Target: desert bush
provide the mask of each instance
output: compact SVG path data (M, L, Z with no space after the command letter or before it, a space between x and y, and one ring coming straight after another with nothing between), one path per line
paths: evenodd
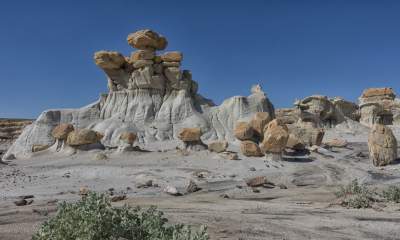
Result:
M375 191L369 189L366 185L362 184L359 183L357 179L354 179L351 183L346 186L341 186L338 192L336 192L336 196L342 200L341 203L344 206L351 208L367 208L371 207L372 203L376 201L375 196L376 195Z
M385 200L391 202L400 203L400 187L398 186L390 186L385 190L383 190L383 194L382 195Z
M98 194L91 191L86 197L76 203L61 203L58 208L56 215L49 220L42 224L37 232L32 238L32 240L114 240L122 239L131 240L209 240L206 229L203 225L199 231L193 231L190 226L182 225L167 225L168 220L163 216L163 212L159 211L154 207L144 210L125 206L120 208L112 207L109 198L103 194Z

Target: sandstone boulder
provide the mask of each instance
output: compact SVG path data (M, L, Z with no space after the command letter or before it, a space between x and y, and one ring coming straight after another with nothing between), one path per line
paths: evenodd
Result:
M208 144L208 150L212 152L220 153L226 151L226 150L228 146L228 142L226 141L215 141Z
M183 54L181 52L175 51L171 51L173 52L167 52L162 55L161 56L162 61L167 62L181 62L183 59Z
M290 133L292 134L302 142L306 145L309 146L315 145L320 146L322 143L325 132L323 128L318 128L310 126L305 125L293 124L295 125L290 125L289 130Z
M246 122L237 122L235 126L234 132L234 136L239 140L243 141L248 140L252 140L254 136L254 131L250 124Z
M182 128L178 135L178 138L184 142L193 142L200 141L200 138L202 134L200 128Z
M122 67L126 62L126 60L124 56L120 53L113 51L99 51L95 53L94 58L96 65L103 69L118 69Z
M124 132L120 134L120 140L124 143L130 145L131 145L136 141L137 137L136 133L130 132Z
M77 146L91 144L98 143L103 137L104 136L100 133L92 130L86 129L77 129L69 133L66 143L71 146Z
M142 30L129 34L127 38L128 44L135 48L143 50L153 49L156 50L164 50L166 47L168 43L166 38L151 30L147 29L143 30Z
M252 129L253 129L255 134L259 140L262 140L265 126L272 120L272 118L268 112L258 112L255 114L254 115L249 124Z
M52 131L52 135L55 139L62 140L66 140L68 136L68 134L74 130L74 128L72 124L62 123L64 124L60 124L53 129Z
M240 147L242 154L248 157L259 157L263 156L262 152L261 152L260 148L255 142L246 140L241 142Z
M261 146L262 151L266 153L282 153L282 152L286 146L287 142L289 138L289 132L287 126L281 121L277 119L275 119L268 124L264 133L264 137Z
M397 141L391 129L381 124L375 124L372 129L369 135L368 142L370 156L373 162L374 166L384 166L389 164L393 161L397 159Z
M342 139L334 138L336 139L332 139L324 143L329 147L332 147L343 148L347 146L348 142L346 140Z

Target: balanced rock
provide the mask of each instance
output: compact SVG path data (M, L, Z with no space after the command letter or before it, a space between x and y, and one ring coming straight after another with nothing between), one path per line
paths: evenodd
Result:
M254 131L250 124L246 122L237 122L235 126L234 132L234 136L239 140L243 141L248 140L252 140L254 135Z
M143 30L141 30L134 33L129 34L127 38L128 44L135 48L143 50L151 49L158 50L164 50L166 47L168 43L166 38L151 30L147 29Z
M122 67L126 62L126 60L124 56L120 53L113 51L97 51L94 56L95 64L103 69L118 69Z
M252 129L253 129L255 134L260 139L258 140L262 140L265 126L271 121L272 121L272 118L268 112L258 112L255 114L254 115L249 124Z
M241 142L240 147L242 154L248 157L259 157L263 156L262 152L261 152L260 148L255 142L247 140Z
M98 143L103 137L104 136L100 133L92 130L86 129L77 129L69 133L66 143L71 146L77 146L91 144Z
M183 54L181 52L177 51L173 51L171 52L167 52L162 55L161 56L162 61L167 62L181 62L183 59Z
M220 153L226 151L226 150L228 146L228 142L226 141L214 141L208 144L208 150L212 152Z
M55 127L52 131L52 135L55 139L60 140L66 140L70 132L74 131L74 128L72 124L62 123Z
M289 132L287 126L281 121L277 119L275 119L268 124L264 133L264 138L262 142L261 148L263 152L268 153L272 153L281 154L285 147L289 138Z
M372 129L369 135L368 142L369 152L373 162L374 166L384 166L389 164L393 161L397 159L397 141L391 129L381 124L375 124Z

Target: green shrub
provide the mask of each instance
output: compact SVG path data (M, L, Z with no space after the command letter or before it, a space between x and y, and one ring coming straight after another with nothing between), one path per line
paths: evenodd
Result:
M163 213L154 207L145 210L125 206L121 208L112 207L109 198L103 194L98 194L91 192L86 197L76 203L61 203L55 216L43 224L38 231L32 238L32 240L116 240L120 239L135 240L205 240L209 239L206 229L203 225L199 231L193 231L190 226L180 225L167 225L167 219L163 217Z
M337 193L336 191L336 196L342 200L341 204L344 206L352 208L367 208L371 207L372 203L376 201L374 195L376 195L375 191L371 191L367 186L363 184L359 184L358 180L354 179L351 183L344 187L342 185Z
M400 187L398 186L389 186L387 190L384 190L382 196L383 194L384 199L387 201L398 203L400 203Z

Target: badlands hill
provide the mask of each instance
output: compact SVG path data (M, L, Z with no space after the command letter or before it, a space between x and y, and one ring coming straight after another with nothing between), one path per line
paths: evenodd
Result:
M189 70L182 70L183 53L176 51L164 51L169 43L165 37L151 30L140 30L127 37L128 44L137 49L128 57L113 51L99 51L94 54L94 62L105 74L109 90L95 102L79 109L56 109L44 111L32 124L26 126L3 157L4 164L0 165L0 239L29 239L39 224L55 213L57 201L76 201L89 190L105 192L114 197L116 205L128 204L134 206L158 205L175 222L208 225L211 239L400 239L398 228L400 221L398 204L379 200L368 202L367 209L347 209L335 194L339 186L350 183L354 179L378 191L400 183L400 162L397 158L398 145L396 139L400 138L400 102L392 88L369 88L360 93L359 103L354 103L341 98L316 95L295 101L293 108L276 109L258 84L249 88L250 96L235 96L218 105L197 93L199 86ZM21 197L30 199L20 206L15 205Z

